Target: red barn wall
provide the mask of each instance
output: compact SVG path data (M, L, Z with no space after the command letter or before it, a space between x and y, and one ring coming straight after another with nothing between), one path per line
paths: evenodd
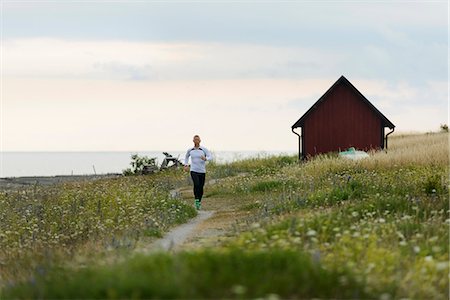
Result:
M361 100L359 95L343 84L338 84L331 92L310 114L305 121L302 131L305 143L304 150L306 155L312 155L334 151L345 150L350 147L354 147L361 150L375 149L380 147L382 143L382 135L381 120L365 102Z

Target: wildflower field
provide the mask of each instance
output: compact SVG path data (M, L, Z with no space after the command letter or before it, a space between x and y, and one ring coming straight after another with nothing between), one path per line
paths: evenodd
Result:
M107 252L133 248L138 239L147 236L159 237L172 226L185 222L197 214L193 208L168 197L169 190L183 182L179 174L160 174L160 176L121 177L121 178L61 184L52 186L40 186L36 185L25 188L0 192L0 281L2 286L9 285L21 280L32 278L52 265L77 259L98 259Z
M2 193L0 203L2 297L11 298L274 298L449 299L449 133L393 135L389 140L389 150L371 153L369 158L358 161L349 161L333 155L320 156L300 164L295 157L285 156L250 159L223 165L210 164L208 177L215 182L206 186L205 202L220 198L238 205L240 211L247 212L246 217L235 224L232 233L218 245L200 247L194 250L144 255L124 255L121 261L96 263L91 260L81 268L73 256L88 256L87 250L97 249L97 253L104 253L109 248L133 248L133 242L145 235L160 236L170 227L195 215L195 211L181 199L175 200L167 197L168 190L183 184L182 173L176 171L151 177L134 177L80 184L67 185Z

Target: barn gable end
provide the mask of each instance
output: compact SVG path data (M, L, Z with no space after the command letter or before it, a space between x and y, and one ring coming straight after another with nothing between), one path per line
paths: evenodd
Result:
M309 155L343 150L352 147L366 151L370 149L384 149L385 132L383 128L388 127L393 130L395 126L358 91L344 76L341 76L327 91L292 127L292 131L297 134L293 129L301 127L301 136L299 136L300 150L302 159Z

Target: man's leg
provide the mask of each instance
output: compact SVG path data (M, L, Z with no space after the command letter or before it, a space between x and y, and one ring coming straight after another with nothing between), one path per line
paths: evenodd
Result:
M200 202L199 198L201 197L200 194L199 189L200 191L200 182L199 173L193 172L191 170L191 175L194 185L193 192L194 190L195 204L196 208L199 209L200 207Z
M200 173L199 176L199 192L198 190L199 194L198 193L199 197L200 202L201 202L203 194L205 181L206 174L204 173Z

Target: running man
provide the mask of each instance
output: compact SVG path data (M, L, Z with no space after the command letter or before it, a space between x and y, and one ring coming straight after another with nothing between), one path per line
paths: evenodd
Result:
M204 147L200 147L201 140L198 134L193 137L194 147L189 149L188 148L185 158L185 166L184 168L187 172L189 169L189 157L191 157L190 174L192 178L194 185L195 206L197 210L201 210L201 204L203 193L203 189L205 181L206 169L206 161L211 160L211 155L208 149Z

